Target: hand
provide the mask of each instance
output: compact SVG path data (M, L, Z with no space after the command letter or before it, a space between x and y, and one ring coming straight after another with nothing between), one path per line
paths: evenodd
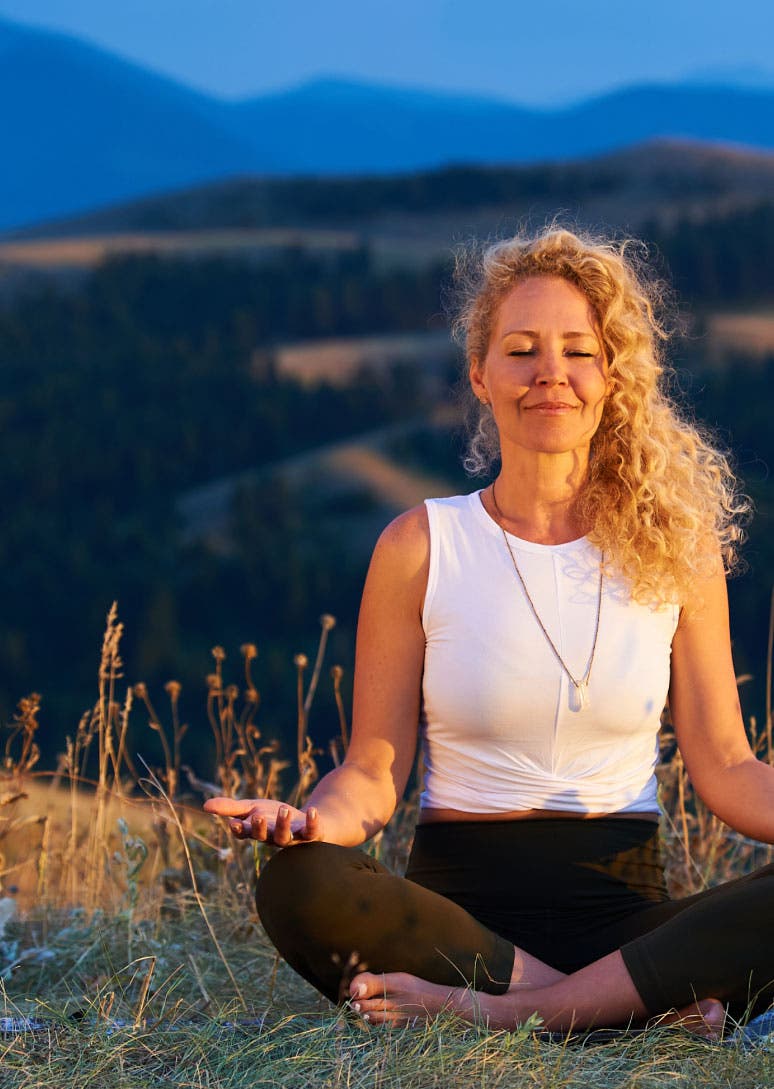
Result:
M207 812L229 818L229 828L237 839L253 839L280 847L284 847L297 843L323 839L318 812L313 806L306 812L272 799L236 799L224 797L217 797L205 801L204 808Z

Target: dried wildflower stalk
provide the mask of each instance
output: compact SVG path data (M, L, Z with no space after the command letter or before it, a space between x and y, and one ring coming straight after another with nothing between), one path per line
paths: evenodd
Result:
M98 770L94 806L94 817L91 823L87 850L86 883L86 907L93 910L100 902L109 853L108 833L106 825L107 805L111 789L119 773L116 747L114 743L114 728L118 715L118 705L115 698L116 683L123 675L123 664L119 651L124 625L118 620L117 603L113 602L107 617L99 671L99 696L95 711L96 716L95 731L98 743Z

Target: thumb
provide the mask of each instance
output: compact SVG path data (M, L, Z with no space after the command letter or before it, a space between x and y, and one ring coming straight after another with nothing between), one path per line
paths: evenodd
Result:
M237 799L225 797L218 797L209 799L204 803L203 808L206 812L227 817L243 817L248 815L255 807L255 800L245 799Z

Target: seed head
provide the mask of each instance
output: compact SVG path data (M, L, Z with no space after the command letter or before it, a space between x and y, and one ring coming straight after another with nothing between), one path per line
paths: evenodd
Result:
M329 631L335 627L336 623L336 619L333 615L325 613L320 617L320 621L323 631Z

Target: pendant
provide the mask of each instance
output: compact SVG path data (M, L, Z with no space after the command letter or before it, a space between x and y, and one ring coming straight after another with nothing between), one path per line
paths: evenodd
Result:
M572 681L569 694L570 698L569 705L572 712L580 712L587 709L589 705L587 680L579 682Z

